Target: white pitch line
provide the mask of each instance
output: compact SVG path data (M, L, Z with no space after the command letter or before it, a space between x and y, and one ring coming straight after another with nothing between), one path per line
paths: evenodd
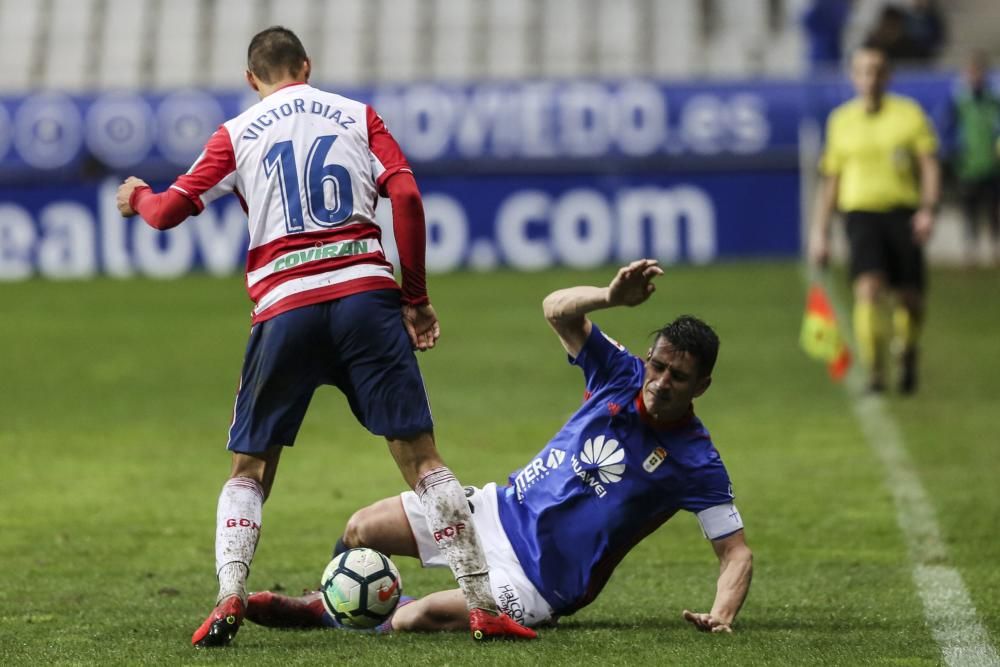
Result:
M898 522L906 542L912 566L912 577L923 605L925 619L942 653L945 663L951 667L1000 667L1000 658L978 616L960 573L949 562L948 549L942 539L933 506L921 482L896 422L888 412L881 397L864 393L865 378L857 365L846 379L853 409L869 444L883 464L887 484L893 496ZM845 323L844 310L827 283L826 287L841 324Z

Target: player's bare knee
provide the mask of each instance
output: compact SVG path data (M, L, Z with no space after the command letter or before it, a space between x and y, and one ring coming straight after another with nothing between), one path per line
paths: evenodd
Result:
M350 548L354 548L370 546L370 528L372 520L372 514L371 507L366 507L357 511L349 518L344 530L343 539L344 545Z
M855 299L859 301L874 303L881 299L886 290L886 285L885 280L882 274L875 272L868 272L860 275L855 279L853 288Z

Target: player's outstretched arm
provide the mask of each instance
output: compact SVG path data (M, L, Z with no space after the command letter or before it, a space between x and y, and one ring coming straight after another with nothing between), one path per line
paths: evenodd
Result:
M653 279L663 273L655 259L642 259L633 262L619 269L616 275L607 287L579 286L558 290L548 295L543 302L543 312L550 325L559 337L563 346L571 356L577 357L591 332L592 324L585 314L596 310L617 306L634 306L643 303L655 290Z
M748 593L752 577L752 553L745 541L744 531L740 530L732 535L712 542L713 548L720 562L720 574L718 579L716 597L710 613L701 613L683 610L683 618L703 632L732 633L732 624Z
M164 193L154 194L146 182L136 177L129 177L119 186L116 196L117 208L124 218L140 214L145 222L156 229L164 230L177 226L188 217L196 212L190 200L171 188Z
M117 207L122 216L127 218L136 215L137 211L133 208L131 200L133 194L136 189L142 187L149 187L146 182L134 176L129 176L119 187L116 194L116 201Z

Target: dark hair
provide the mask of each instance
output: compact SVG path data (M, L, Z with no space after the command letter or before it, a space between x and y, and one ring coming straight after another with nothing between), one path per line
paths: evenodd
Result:
M719 346L719 338L713 329L707 324L698 318L688 315L682 315L662 328L655 332L653 347L662 338L666 339L675 350L691 354L697 360L700 377L707 377L711 374L717 359Z
M888 63L890 59L889 52L881 40L874 36L870 36L856 48L855 51L872 51L880 54L887 63Z
M878 20L879 22L894 21L901 23L905 22L908 16L907 11L898 5L890 4L883 6Z
M256 34L252 39L248 47L247 60L249 70L263 82L269 84L273 83L285 75L300 76L303 63L308 57L300 40L292 31L282 26L272 26Z
M894 66L894 58L885 44L884 41L873 35L857 46L854 52L867 51L872 52L881 56L883 60L887 72L891 72Z

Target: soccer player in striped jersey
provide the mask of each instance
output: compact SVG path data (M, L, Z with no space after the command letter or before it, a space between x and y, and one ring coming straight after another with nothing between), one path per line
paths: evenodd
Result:
M606 307L640 305L654 291L653 279L662 273L654 260L640 260L621 268L608 287L575 287L554 292L545 299L544 312L573 364L582 370L586 387L583 405L532 460L509 476L508 485L465 489L486 552L492 589L499 608L527 627L538 627L580 610L596 598L623 557L645 537L681 510L695 514L721 565L710 612L682 611L683 618L704 632L729 632L751 586L752 560L726 468L704 425L694 413L692 401L709 388L719 340L708 325L690 316L681 316L658 332L644 360L631 354L590 321L586 313ZM365 545L389 554L418 557L425 566L444 566L415 494L408 492L373 504L352 516L334 552ZM437 592L400 606L385 628L400 631L460 630L468 626L459 590ZM263 591L249 596L248 619L265 625L291 627L333 626L317 592L296 598Z
M245 279L253 307L251 330L227 446L234 453L231 475L217 500L216 566L220 586L215 608L191 638L195 646L224 646L237 634L246 610L246 581L259 536L263 504L271 489L282 449L293 444L314 390L321 384L335 385L345 394L357 419L374 434L384 436L406 482L413 488L464 595L474 638L536 636L498 611L490 591L487 566L462 488L437 452L429 407L414 351L433 348L441 330L425 289L425 228L421 197L407 160L377 113L366 104L309 86L311 63L298 37L278 25L254 35L248 49L247 80L261 101L217 129L192 167L163 193L155 194L144 182L131 176L118 188L117 205L123 216L140 215L149 225L164 231L201 212L209 202L230 192L238 196L247 214L250 240ZM390 198L402 273L401 291L382 248L374 214L379 194Z

